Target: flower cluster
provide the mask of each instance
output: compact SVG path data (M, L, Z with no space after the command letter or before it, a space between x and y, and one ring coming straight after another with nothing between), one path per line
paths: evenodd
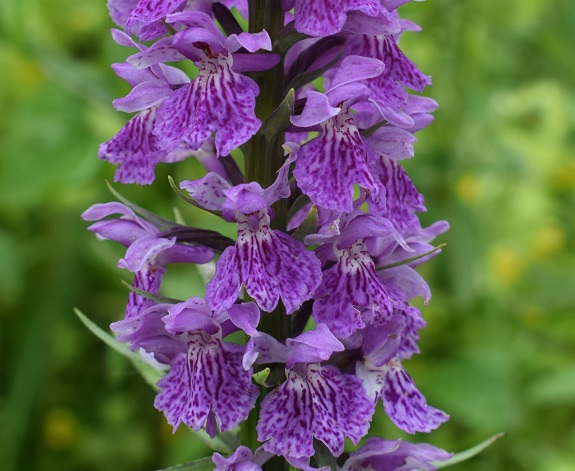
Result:
M118 27L112 34L116 43L134 49L124 64L114 64L113 70L133 87L128 95L113 102L116 109L135 114L113 139L100 145L99 157L117 165L116 182L148 184L155 179L155 165L195 156L207 168L204 177L180 182L180 193L187 200L237 226L236 241L211 231L186 226L118 202L94 205L82 215L99 237L118 241L128 249L117 265L135 274L124 319L111 325L118 338L165 370L154 405L175 429L182 423L196 430L205 429L210 436L239 427L256 407L258 449L241 446L227 458L215 452L212 463L220 471L238 469L261 470L272 457L279 456L296 469L311 470L323 464L316 454L319 445L328 449L340 470L431 470L452 455L429 445L371 438L354 453L343 453L346 436L356 445L366 435L379 402L396 427L408 433L432 431L449 418L446 414L428 404L402 363L418 352L419 331L426 323L410 301L420 295L427 303L431 292L415 268L438 252L430 242L449 227L443 220L423 229L416 214L425 210L424 201L399 162L413 156L414 133L431 123L434 100L407 93L407 88L419 92L432 82L399 50L400 33L419 29L416 25L399 17L397 8L410 0L284 0L275 2L238 0L108 0L109 13ZM207 284L204 297L179 302L159 297L162 278L171 263L205 264L215 260L215 274ZM245 173L233 162L240 148L246 163ZM175 65L194 64L194 79ZM229 334L243 332L244 343L231 342ZM249 17L249 33L241 27Z

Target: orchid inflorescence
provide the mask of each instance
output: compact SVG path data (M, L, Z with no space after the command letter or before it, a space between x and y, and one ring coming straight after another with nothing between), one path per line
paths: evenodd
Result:
M408 433L432 431L449 418L445 413L429 405L402 364L418 352L419 331L427 325L411 300L420 295L427 303L431 290L415 268L439 252L430 242L449 228L443 220L423 229L416 214L426 209L422 198L400 163L413 155L414 133L428 125L437 104L430 98L406 93L407 88L421 93L431 82L397 46L402 31L418 31L418 26L400 17L396 9L411 0L108 0L115 43L133 49L126 63L112 65L115 72L133 87L128 95L113 102L116 109L135 114L113 139L100 145L99 158L118 165L114 179L121 183L150 184L155 178L155 165L196 157L208 172L200 179L182 181L176 189L185 200L237 226L237 239L165 219L126 202L95 204L82 215L99 238L115 240L128 249L117 265L135 274L124 318L111 326L117 337L163 373L154 404L176 431L180 423L211 436L237 430L242 443L226 456L214 452L212 465L218 470L259 470L290 466L302 470L433 470L452 455L431 445L371 437L355 452L343 453L346 436L356 445L366 436L379 401L395 426ZM160 297L162 279L171 263L207 264L215 261L215 273L206 285L205 298L193 297L183 302ZM193 63L198 72L194 79L172 64ZM241 331L245 342L233 343L228 336ZM242 171L234 159L241 151L246 166Z

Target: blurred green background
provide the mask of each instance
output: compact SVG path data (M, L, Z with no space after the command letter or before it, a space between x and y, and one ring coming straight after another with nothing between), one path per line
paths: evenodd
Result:
M421 216L425 223L446 218L453 228L439 240L448 244L447 250L421 270L435 294L423 313L430 324L421 341L423 355L406 364L429 403L450 413L452 420L431 434L414 437L457 452L503 430L509 434L478 457L453 469L477 471L572 471L575 467L575 157L575 3L571 0L431 0L402 7L402 15L421 24L423 33L406 33L401 45L426 74L433 74L434 86L426 92L440 103L435 123L419 134L415 159L405 163L417 186L426 196L429 212ZM123 61L130 52L114 45L109 35L110 23L104 0L3 0L0 4L0 437L2 470L152 470L196 458L205 452L197 438L183 429L174 436L152 404L154 393L123 358L112 352L82 326L71 310L77 306L102 327L121 317L127 294L117 280L130 277L114 267L123 250L111 243L97 242L78 215L93 203L112 200L103 182L112 179L114 167L97 159L98 143L111 138L128 118L112 109L111 100L128 92L128 85L114 75L109 64ZM168 217L174 205L185 211L166 183L168 171L177 179L192 178L197 166L190 160L175 167L158 166L158 178L152 188L127 187L120 190L131 199ZM177 267L169 274L167 296L201 294L197 273ZM386 419L376 419L374 432L391 439L401 435ZM206 228L214 222L204 217L198 224Z

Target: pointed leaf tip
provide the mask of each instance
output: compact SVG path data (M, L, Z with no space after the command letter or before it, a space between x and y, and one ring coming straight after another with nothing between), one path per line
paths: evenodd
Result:
M471 448L462 452L457 453L449 459L444 461L436 461L431 464L435 465L438 468L442 468L454 465L467 460L477 455L491 445L496 441L506 435L503 431L494 435L486 440Z

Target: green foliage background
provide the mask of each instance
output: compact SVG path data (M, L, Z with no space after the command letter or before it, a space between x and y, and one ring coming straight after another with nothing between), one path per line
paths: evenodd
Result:
M570 0L430 0L401 7L403 15L421 24L423 33L406 33L402 46L435 83L427 93L440 103L435 123L419 134L415 159L405 163L417 186L426 196L429 212L421 217L426 223L446 218L453 228L441 240L449 247L422 270L435 295L423 312L430 325L421 338L423 354L406 365L430 403L450 413L452 420L433 433L413 438L458 452L502 430L509 435L473 460L453 469L476 471L570 471L575 469L575 193L575 60L575 3ZM72 312L77 306L102 327L120 318L127 294L117 280L130 277L114 267L122 248L96 241L78 215L91 204L112 199L103 182L113 177L113 167L97 159L98 144L114 135L128 117L114 111L109 101L128 92L128 86L111 72L109 64L123 61L128 53L112 43L104 0L3 0L0 4L0 434L1 470L152 470L200 457L206 452L199 438L184 429L173 435L152 405L154 394L130 365L86 330ZM166 178L169 171L176 179L195 178L199 167L191 161L173 167L161 166L153 188L121 188L124 195L168 217L175 205L200 227L212 227L215 221L185 208L170 191ZM203 292L197 273L178 267L169 274L166 295L186 297ZM401 435L387 419L376 419L374 432L391 439Z

